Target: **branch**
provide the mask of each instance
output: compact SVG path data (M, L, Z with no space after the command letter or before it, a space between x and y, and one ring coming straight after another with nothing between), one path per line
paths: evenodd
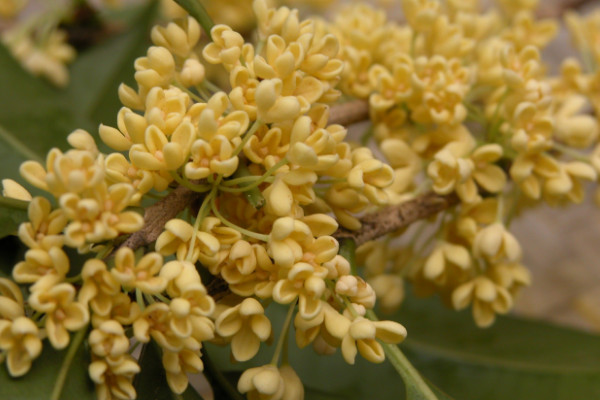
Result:
M168 195L159 201L145 209L144 218L144 225L141 230L134 233L124 242L118 247L129 247L135 250L140 247L146 245L155 241L162 232L167 221L178 216L176 215L192 203L195 199L199 198L202 194L193 191L183 186L179 186Z
M431 192L406 202L395 206L390 206L373 213L367 214L361 218L362 228L356 232L341 228L332 235L339 240L348 238L353 239L357 246L408 226L416 221L427 218L436 214L441 211L458 204L458 197L454 194L442 196Z
M331 107L329 121L330 124L338 124L346 126L369 119L369 109L368 102L364 100L353 100L345 103L338 104Z

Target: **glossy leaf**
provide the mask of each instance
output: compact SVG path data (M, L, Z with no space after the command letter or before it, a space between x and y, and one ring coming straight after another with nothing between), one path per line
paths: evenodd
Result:
M432 382L432 388L440 400L457 399L483 399L490 400L511 398L534 400L563 400L600 398L600 337L540 322L513 317L500 317L494 326L488 329L478 329L467 312L458 313L443 307L437 299L420 299L408 298L399 314L392 317L405 325L409 333L408 339L401 344L401 348L421 374ZM318 356L310 349L298 350L293 342L290 347L290 362L306 386L307 398L319 400L332 399L355 399L376 398L380 400L405 399L403 382L389 363L371 364L358 356L354 366L347 365L338 352L332 356ZM263 349L255 361L230 365L228 350L208 345L207 350L220 368L230 372L268 363L273 349ZM285 310L275 305L268 310L275 326L283 319Z

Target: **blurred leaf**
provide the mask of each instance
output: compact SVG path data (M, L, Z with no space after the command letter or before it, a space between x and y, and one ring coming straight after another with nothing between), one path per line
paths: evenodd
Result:
M418 370L437 387L431 386L440 400L456 399L465 400L503 400L509 398L535 400L583 400L600 398L600 337L542 322L513 317L500 317L494 326L488 329L477 329L468 312L457 312L444 308L437 299L415 299L411 297L406 300L401 312L391 318L405 324L410 336L400 347ZM310 400L375 398L379 400L405 399L403 382L389 363L373 364L367 362L359 355L354 366L347 365L338 352L332 356L317 356L310 347L299 351L292 339L290 346L290 362L306 386L307 396ZM206 351L223 371L237 371L269 363L272 349L263 349L254 361L232 365L229 361L229 349L207 344ZM285 310L274 304L268 313L276 328L283 319Z
M138 399L151 400L176 400L180 399L187 400L202 400L202 398L190 384L185 392L179 396L173 393L170 389L167 382L165 370L163 366L159 346L152 342L143 346L138 363L141 367L141 371L134 379L134 386L136 390Z
M0 277L11 278L12 274L12 270L15 264L23 259L24 254L27 248L16 236L8 236L7 237L0 239L0 255L3 255L0 258Z
M146 51L150 45L150 29L157 16L157 1L151 1L146 5L139 7L138 11L122 22L127 25L124 32L105 41L81 53L71 67L70 84L65 94L68 99L67 103L72 111L86 119L90 125L85 127L94 132L100 122L113 125L116 123L116 117L121 105L118 96L118 87L123 82L131 85L135 82L133 78L135 71L133 65L135 58L145 55Z
M16 379L9 376L5 364L0 365L0 399L37 400L49 400L61 366L68 350L57 351L45 340L43 351L39 358L35 360L31 369L25 376ZM84 346L79 346L68 371L67 382L63 387L61 399L96 400L94 386L88 375L88 365L90 361Z
M29 203L28 202L0 196L0 238L16 233L17 230L20 223L28 220L27 208Z

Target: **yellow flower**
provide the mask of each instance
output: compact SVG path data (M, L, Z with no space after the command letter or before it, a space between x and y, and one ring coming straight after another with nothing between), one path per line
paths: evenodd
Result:
M13 269L13 278L20 283L35 283L41 280L59 281L64 279L69 270L69 259L62 249L58 247L53 247L48 250L38 249L32 249L27 251L25 255L25 261L18 262Z
M97 328L91 331L88 337L88 341L92 351L96 356L103 357L110 357L115 358L125 354L129 348L129 340L125 334L123 326L118 322L114 320L106 320L100 324Z
M401 324L391 321L372 321L368 320L363 317L357 316L351 323L348 329L347 334L343 337L341 347L344 360L349 364L354 364L357 351L367 360L374 363L380 363L384 361L385 357L382 346L376 339L378 339L386 343L397 344L404 340L407 334L406 330Z
M117 398L122 399L136 399L136 392L133 383L133 376L140 372L140 368L135 359L128 355L124 355L114 358L110 357L95 359L89 364L88 371L91 380L95 383L96 389L96 395L99 400L109 400Z
M452 293L452 301L453 307L457 310L463 309L472 303L473 309L473 316L475 321L479 327L488 327L494 322L496 313L504 314L508 312L512 306L512 297L506 289L496 284L486 276L479 276L457 287Z
M31 200L28 209L29 222L22 223L19 227L18 233L19 239L31 249L43 249L47 251L54 247L62 247L64 239L61 234L67 222L66 216L61 209L53 210L51 204L46 198L37 196Z
M478 231L473 243L473 253L475 257L483 257L492 262L501 262L499 261L512 262L519 261L521 257L522 253L521 247L519 243L511 233L507 231L503 224L496 222Z
M9 373L11 377L20 377L27 373L31 367L32 361L40 355L42 348L41 333L35 323L24 315L11 320L0 319L0 350L6 353L6 362Z
M303 262L298 262L289 271L286 279L279 280L274 286L272 295L274 300L281 304L287 304L299 297L299 313L304 319L309 319L315 316L320 312L322 305L321 297L326 289L326 285L323 278L328 273L323 267L322 270L316 269L313 265Z
M163 258L159 253L153 252L145 254L140 260L136 262L133 250L127 247L123 247L116 252L115 257L115 265L110 272L121 285L127 289L133 288L141 290L143 293L154 294L158 294L165 290L167 282L163 277L157 276L163 264Z
M231 338L231 349L233 357L238 361L242 362L250 359L256 355L259 349L260 342L268 339L271 333L271 324L268 318L264 314L264 310L260 303L252 298L246 298L239 304L228 309L219 315L215 323L216 332L221 336L225 338Z
M171 219L165 225L165 231L159 235L156 241L155 248L161 255L168 256L176 253L177 260L185 260L189 251L189 247L193 245L193 250L191 260L193 262L199 260L204 264L211 265L214 261L220 248L219 240L211 234L201 230L197 231L194 236L194 228L188 223L180 219Z
M78 300L87 307L89 305L95 315L106 317L111 311L117 298L115 298L121 289L116 279L107 269L106 265L103 261L95 259L90 259L85 262L81 273L83 284L78 293Z
M282 81L277 78L262 80L258 85L255 92L255 98L257 109L257 117L262 121L266 123L272 123L283 122L296 119L300 114L302 106L297 96L282 96L283 85Z
M151 35L152 41L155 45L164 47L177 56L184 58L188 57L200 39L201 33L201 29L199 23L193 18L189 16L185 18L179 19L169 23L165 27L156 25L152 30Z
M467 249L462 246L446 242L441 242L435 248L426 260L423 266L422 273L425 279L429 280L439 285L443 286L458 277L465 275L471 265L471 258Z
M239 379L237 387L238 391L242 393L248 393L248 399L275 400L281 400L285 389L284 384L284 380L276 366L270 364L264 366L247 369L242 374Z
M23 304L24 306L23 295L20 289L15 283L8 279L4 278L0 278L0 316L2 319L13 320L24 315L24 311Z
M220 24L212 27L211 34L212 42L205 46L202 53L204 58L210 63L215 64L222 64L226 69L230 70L238 64L240 63L240 57L242 53L242 45L245 43L243 37L238 33L232 30L229 26Z
M200 356L200 351L198 350L184 349L178 352L163 351L162 363L166 371L167 382L171 390L175 393L182 394L188 386L188 374L197 374L203 371L204 366Z
M34 310L46 314L45 323L45 327L48 338L53 347L57 349L64 349L69 343L70 339L68 331L76 331L83 328L89 322L89 313L86 307L81 303L74 301L76 290L71 284L65 283L60 283L54 286L38 288L31 293L29 297L29 303Z
M15 181L11 179L2 179L1 184L2 182L2 196L16 199L26 201L32 201L32 195L21 185Z

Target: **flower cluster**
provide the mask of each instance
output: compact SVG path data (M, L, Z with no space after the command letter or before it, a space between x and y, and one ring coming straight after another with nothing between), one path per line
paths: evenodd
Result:
M133 380L143 367L132 354L138 344L157 346L170 390L181 395L188 387L188 374L203 371L202 351L206 342L229 345L233 361L250 361L278 334L271 364L246 369L238 380L238 390L252 399L302 399L305 391L284 350L292 323L298 348L310 346L320 355L339 351L347 364L354 364L358 354L374 364L385 360L384 347L401 342L408 335L401 323L373 319L376 299L381 311L393 312L403 301L406 280L418 295L438 294L456 310L471 306L475 322L483 328L511 309L519 288L530 284L530 273L522 264L522 247L509 230L513 216L534 201L557 205L582 202L585 181L597 181L600 168L598 121L588 111L600 112L599 14L567 17L585 61L565 60L559 77L549 77L539 55L558 29L555 22L535 19L534 1L499 1L500 9L479 13L476 1L401 0L406 25L387 19L385 12L360 3L343 8L330 22L314 18L302 19L297 9L271 7L266 0L252 1L257 41L249 43L243 33L252 26L240 11L228 13L235 2L220 2L217 9L230 17L203 33L200 23L172 3L164 2L166 13L179 16L151 31L152 46L135 63L135 86L121 85L117 91L122 104L115 126L100 124L98 136L113 152L101 153L89 132L77 130L68 135L69 151L51 149L44 163L28 161L20 166L23 179L46 196L33 196L15 181L5 180L3 195L29 202L27 219L16 232L28 251L12 270L12 279L0 278L0 359L14 378L26 374L46 342L57 350L87 342L92 358L87 370L100 399L135 399ZM364 229L380 229L364 216L373 210L400 207L424 194L447 200L448 209L407 232L386 230L384 238L359 243L356 262L341 255L339 238L359 238ZM331 108L353 97L368 110L369 126L361 142L373 141L371 148L347 140L347 127L332 120ZM274 332L268 309L273 302L289 308L282 331ZM72 56L57 35L51 53L62 63ZM14 15L21 2L0 0L0 15ZM66 75L52 66L55 83L66 83ZM70 256L76 251L86 260L75 263Z

